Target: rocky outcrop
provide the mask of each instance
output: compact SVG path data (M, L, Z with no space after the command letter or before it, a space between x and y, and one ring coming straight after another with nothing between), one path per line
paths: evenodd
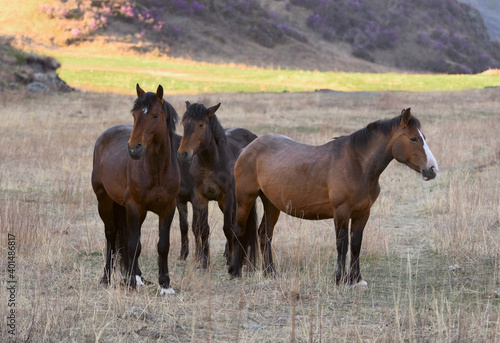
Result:
M56 72L61 65L57 60L51 57L25 53L9 45L9 39L3 38L0 41L0 91L12 89L24 89L30 93L36 93L53 91L60 92L67 92L75 90L60 79Z

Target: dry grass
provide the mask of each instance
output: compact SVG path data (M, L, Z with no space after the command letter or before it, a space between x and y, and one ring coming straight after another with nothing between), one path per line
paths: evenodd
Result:
M51 95L29 98L20 95L0 94L0 249L3 262L7 259L7 233L16 234L17 261L15 276L19 280L16 296L16 341L53 342L152 342L240 341L377 342L401 341L416 342L494 342L500 339L499 298L494 295L500 288L500 165L500 94L494 89L453 93L394 93L222 94L166 97L180 113L184 108L183 100L201 101L209 105L222 101L219 117L225 127L243 126L259 134L275 131L312 144L320 144L336 136L351 132L376 119L394 116L409 105L424 125L423 130L440 166L438 179L424 183L419 176L393 161L381 178L382 192L372 211L363 242L361 270L370 287L368 291L358 292L334 285L335 248L332 221L302 221L282 215L275 233L274 244L277 268L281 275L278 279L265 279L260 272L250 273L240 280L229 280L222 255L224 240L221 228L222 217L216 208L210 214L213 267L209 273L199 273L191 255L187 262L178 261L180 238L177 221L172 228L170 262L172 284L178 295L165 298L158 297L156 285L129 292L117 284L105 290L98 285L104 265L104 233L90 185L91 155L95 139L105 129L115 124L132 122L129 112L134 98L107 94L81 94ZM146 278L156 281L156 219L152 214L143 226L141 265ZM0 316L7 317L6 263L1 262ZM9 337L2 320L0 337ZM447 267L455 264L462 268L452 271Z

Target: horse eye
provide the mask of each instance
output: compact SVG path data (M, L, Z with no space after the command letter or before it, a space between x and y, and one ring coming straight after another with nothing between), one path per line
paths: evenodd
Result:
M204 126L203 122L202 124L199 124L200 129L201 128L204 127Z
M412 137L411 139L410 137L410 141L414 143L417 143L418 141L418 139L416 137Z
M154 114L153 117L154 119L158 118L158 114Z

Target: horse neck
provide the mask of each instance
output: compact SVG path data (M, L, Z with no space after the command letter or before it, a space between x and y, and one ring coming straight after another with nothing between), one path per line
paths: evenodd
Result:
M358 160L360 162L364 175L372 181L378 182L379 177L393 159L392 152L392 137L383 135L381 132L377 134L374 134L364 147L354 149L358 155Z
M172 163L173 159L170 157L174 155L172 151L173 147L168 129L166 134L158 135L157 139L154 139L152 144L147 150L146 155L144 160L150 167L152 171L157 171L161 173L168 169Z
M216 133L212 131L212 134L206 145L198 152L199 160L200 164L205 167L212 169L214 169L216 165L220 165L220 162L227 160L227 149L228 145L226 139L216 139Z
M208 143L198 152L199 161L202 166L211 168L215 166L220 159L222 154L221 153L221 146L218 145L213 136Z

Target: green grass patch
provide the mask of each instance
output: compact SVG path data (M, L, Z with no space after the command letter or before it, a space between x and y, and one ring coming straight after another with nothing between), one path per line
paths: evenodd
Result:
M443 75L380 73L355 73L268 69L219 65L155 58L143 58L128 56L119 57L109 56L83 57L77 56L54 56L63 64L58 75L72 86L85 90L101 92L115 92L133 95L136 83L149 90L155 89L159 83L165 88L166 93L182 93L191 94L225 92L289 92L312 91L319 89L329 89L341 91L454 91L468 89L478 89L490 86L500 86L500 76L487 74L469 75Z

